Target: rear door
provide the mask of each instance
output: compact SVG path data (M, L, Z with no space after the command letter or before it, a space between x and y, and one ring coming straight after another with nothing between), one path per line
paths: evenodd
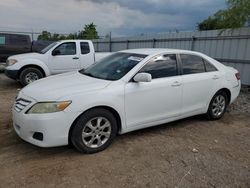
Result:
M77 47L76 42L65 42L63 43L62 43L54 49L50 55L48 65L52 73L52 74L56 74L66 72L77 70L80 68L79 63L79 56L80 50L77 50Z
M89 42L82 42L84 41L80 42L80 68L86 68L90 66L90 65L94 63L94 54L95 53L91 52L91 48L90 47Z
M182 63L182 77L183 91L183 95L182 114L191 114L197 112L203 112L205 109L212 95L214 94L217 87L218 81L220 77L216 68L206 60L201 57L196 55L186 54L180 54L180 59Z

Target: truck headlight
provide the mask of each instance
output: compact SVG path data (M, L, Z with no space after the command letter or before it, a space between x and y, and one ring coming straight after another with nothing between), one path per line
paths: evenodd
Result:
M27 112L27 114L31 114L44 113L50 113L62 111L68 107L71 103L71 101L63 101L61 102L43 102L37 103L30 108Z
M7 62L7 66L9 66L13 65L18 62L16 59L8 59Z

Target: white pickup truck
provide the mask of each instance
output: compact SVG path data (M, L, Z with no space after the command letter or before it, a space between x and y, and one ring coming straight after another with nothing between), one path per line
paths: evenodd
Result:
M24 86L34 81L42 78L48 76L62 73L86 68L92 64L96 61L110 54L111 53L95 53L94 47L92 41L88 40L61 40L63 41L58 41L51 44L45 48L39 53L29 53L11 56L7 60L7 66L5 72L6 75L11 78L19 81Z

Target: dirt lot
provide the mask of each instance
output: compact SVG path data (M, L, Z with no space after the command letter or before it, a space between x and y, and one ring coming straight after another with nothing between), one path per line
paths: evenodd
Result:
M10 109L15 97L17 90L20 85L0 74L0 182L0 187L52 187L56 186L61 187L250 187L250 92L246 91L242 92L239 98L230 108L223 118L218 121L207 121L201 116L194 117L164 125L127 134L118 137L112 145L106 150L100 153L91 155L83 155L76 152L73 148L67 147L63 147L44 149L36 147L23 141L17 137L12 128L11 123L11 116Z

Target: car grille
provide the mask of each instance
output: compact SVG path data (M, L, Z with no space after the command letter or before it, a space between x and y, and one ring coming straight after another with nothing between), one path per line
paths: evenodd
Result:
M31 103L31 101L21 98L20 98L16 100L15 103L14 107L17 112L20 112L27 106Z

